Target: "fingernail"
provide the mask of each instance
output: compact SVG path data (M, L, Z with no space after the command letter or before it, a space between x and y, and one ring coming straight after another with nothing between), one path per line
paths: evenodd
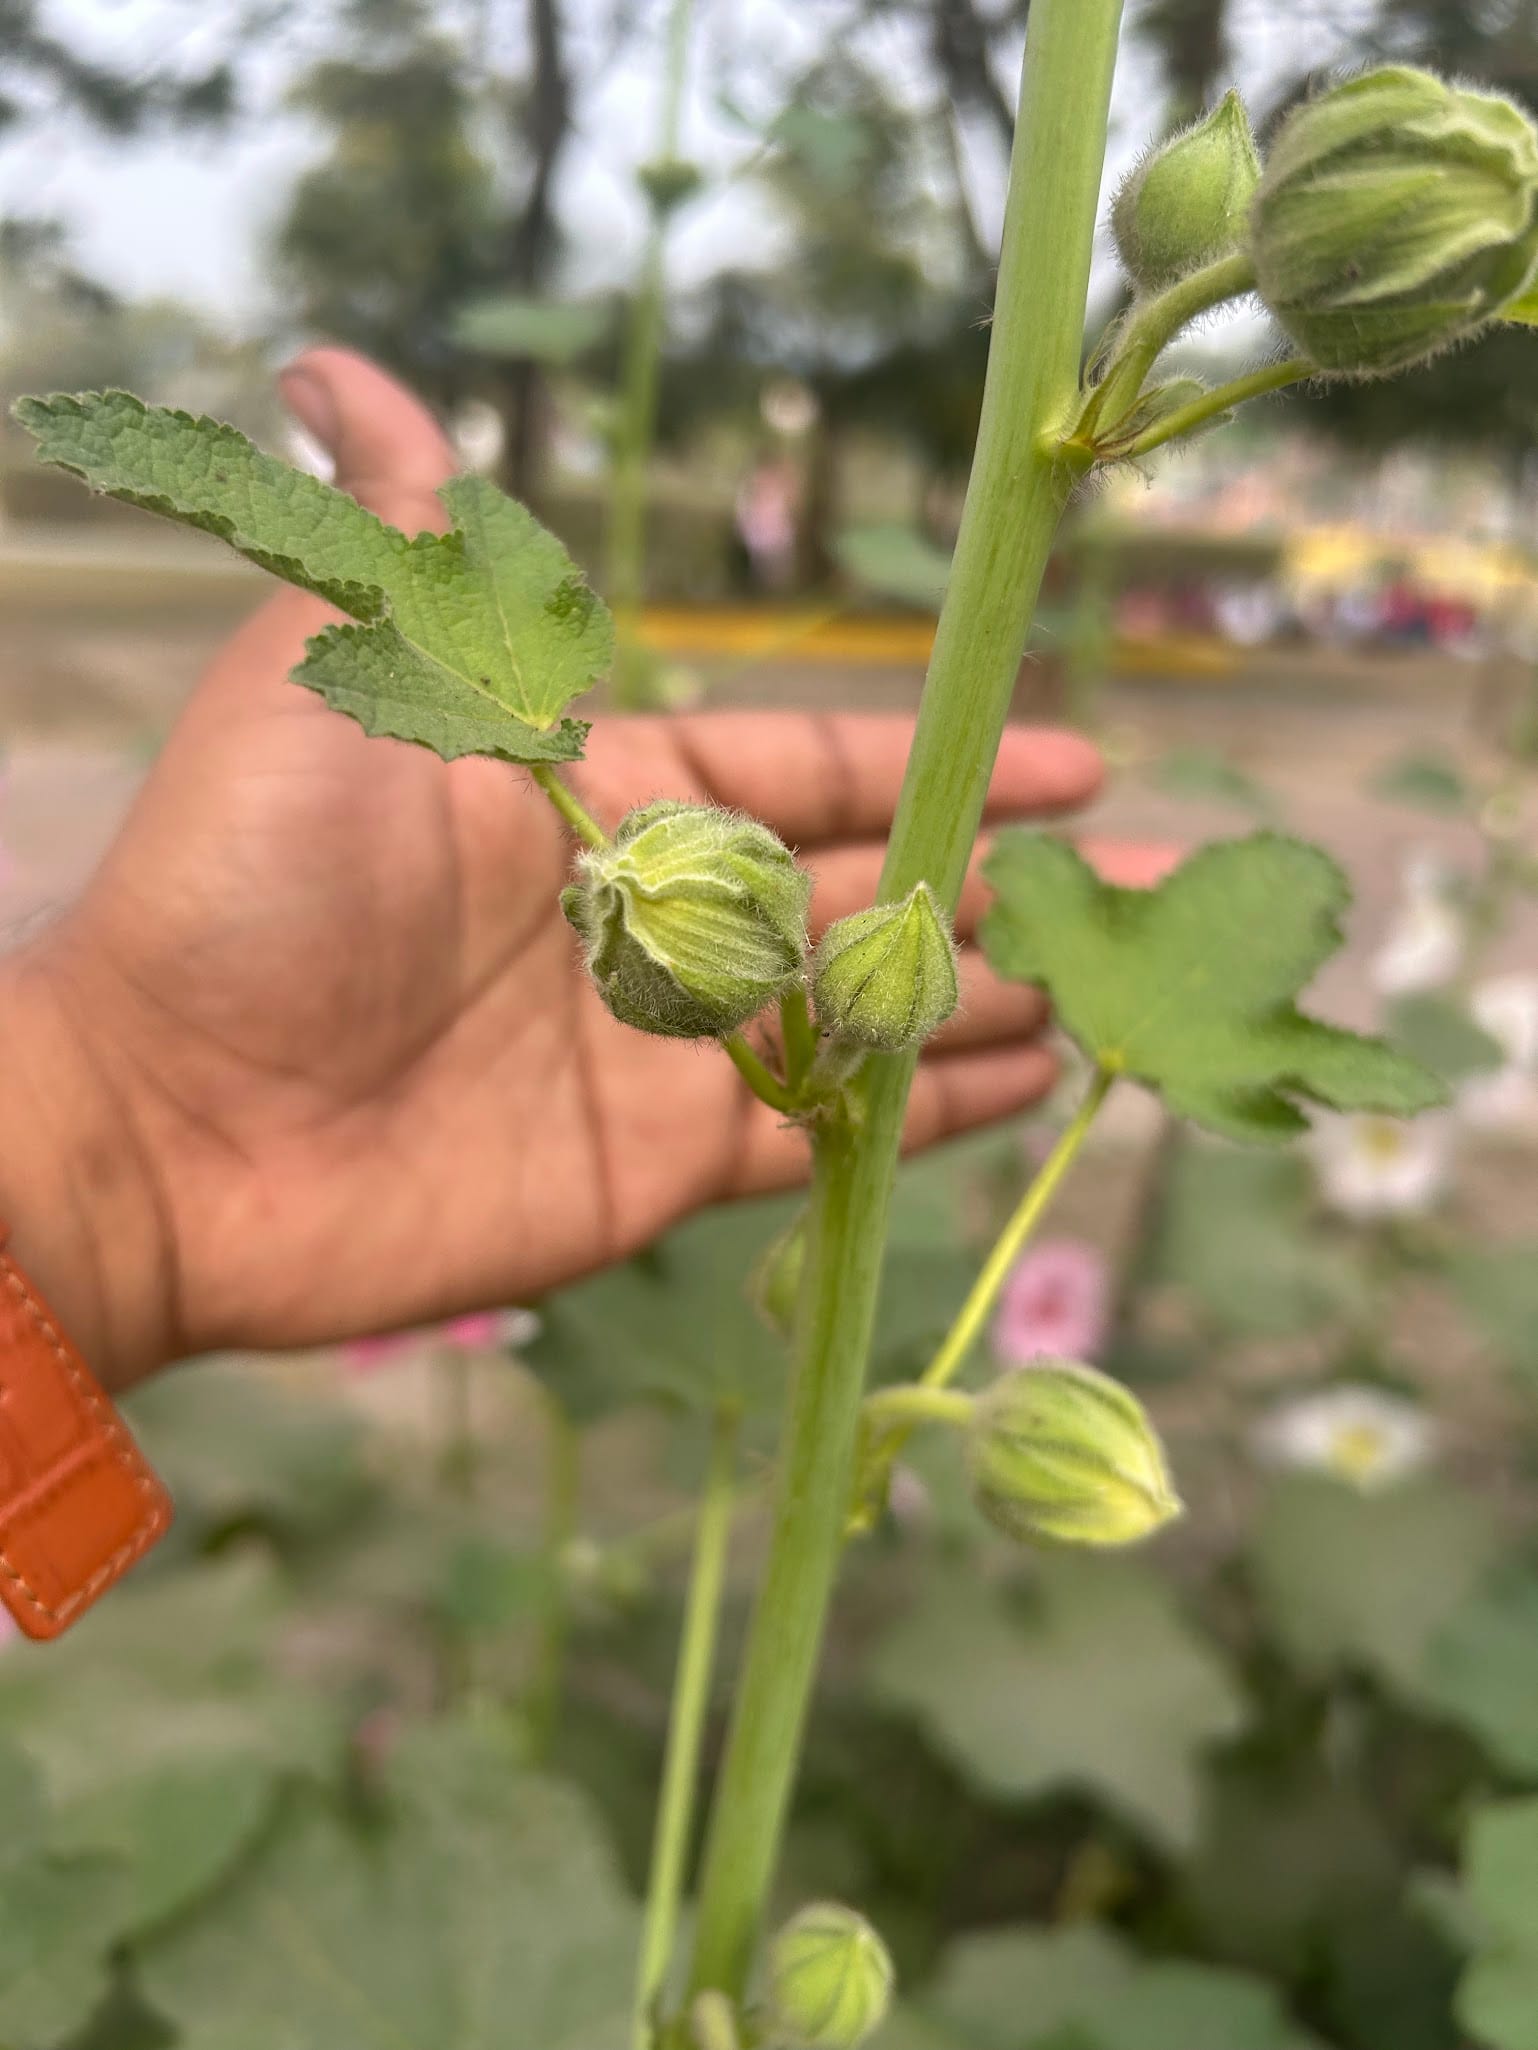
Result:
M304 429L334 455L338 436L337 410L333 395L325 381L303 367L290 367L279 373L277 383L283 402Z

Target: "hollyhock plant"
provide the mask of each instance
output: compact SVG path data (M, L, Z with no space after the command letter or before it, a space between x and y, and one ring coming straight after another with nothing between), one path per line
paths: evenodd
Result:
M1327 1207L1342 1216L1361 1221L1423 1215L1435 1207L1447 1187L1454 1131L1451 1117L1434 1114L1409 1121L1368 1113L1318 1119L1314 1142L1320 1194Z
M1499 1067L1470 1077L1459 1090L1459 1113L1473 1126L1482 1130L1538 1130L1538 976L1516 973L1486 979L1473 988L1468 1005L1475 1022L1501 1047L1504 1057Z
M1281 1403L1262 1419L1253 1437L1257 1454L1266 1464L1328 1473L1368 1493L1425 1468L1435 1447L1435 1429L1420 1405L1370 1385L1344 1384Z
M1042 1240L1017 1262L1004 1286L992 1326L992 1346L997 1359L1006 1366L1023 1366L1040 1357L1094 1359L1104 1344L1109 1310L1109 1286L1105 1262L1095 1248L1081 1240L1061 1237Z

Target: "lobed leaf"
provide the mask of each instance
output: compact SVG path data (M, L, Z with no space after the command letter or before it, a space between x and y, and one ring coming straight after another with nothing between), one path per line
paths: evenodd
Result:
M1343 875L1323 852L1269 831L1203 848L1154 890L1123 889L1103 882L1072 847L1044 835L1019 830L1000 835L983 871L998 896L980 931L985 953L1001 976L1045 986L1065 1027L1095 1062L1156 1089L1175 1112L1236 1139L1272 1143L1307 1127L1294 1099L1403 1116L1440 1104L1446 1093L1436 1077L1380 1040L1335 1027L1300 1012L1294 999L1342 939L1339 920L1350 898Z
M295 677L370 732L427 746L447 760L473 753L528 764L577 758L587 729L562 715L607 669L613 652L612 621L558 541L524 508L482 478L456 478L439 491L454 531L406 538L340 491L261 452L231 427L112 392L17 401L15 416L37 439L39 458L83 478L93 489L218 536L258 566L338 606L359 624L327 629L312 641Z

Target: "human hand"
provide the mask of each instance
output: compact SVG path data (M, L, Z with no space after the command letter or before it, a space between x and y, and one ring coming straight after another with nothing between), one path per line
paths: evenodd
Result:
M805 1141L755 1098L715 1048L653 1038L613 1022L587 981L557 899L573 848L522 771L481 758L445 764L424 750L366 736L286 678L328 608L285 590L230 639L192 696L114 847L77 907L0 974L9 1053L0 1086L0 1211L17 1225L17 1249L97 1370L118 1387L171 1358L219 1347L308 1345L531 1296L633 1251L697 1206L794 1184L806 1171ZM571 780L586 806L611 827L631 805L661 795L712 800L762 817L803 853L816 873L814 927L871 902L908 747L907 719L765 711L604 720ZM423 408L369 363L331 349L309 352L284 377L290 407L335 456L337 483L406 532L446 524L434 491L453 469L449 448ZM909 1142L926 1143L1017 1111L1042 1095L1054 1076L1035 995L997 981L965 946L962 1011L925 1051L909 1110ZM1100 775L1094 750L1071 735L1011 729L989 799L994 819L1058 812L1091 796ZM974 879L958 920L965 940L981 906Z

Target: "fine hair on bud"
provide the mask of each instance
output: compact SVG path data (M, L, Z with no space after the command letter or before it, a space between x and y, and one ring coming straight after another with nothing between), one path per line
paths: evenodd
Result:
M1383 67L1335 85L1293 110L1275 135L1252 211L1250 241L1259 295L1298 350L1323 374L1361 378L1385 375L1421 362L1487 328L1528 286L1538 265L1538 132L1524 110L1498 94L1455 85L1411 67Z
M772 830L747 817L714 807L661 801L632 812L622 821L611 844L582 853L578 881L562 894L562 908L582 939L588 972L608 1008L621 1021L651 1033L685 1039L720 1037L736 1030L782 993L803 971L811 879Z
M857 2050L882 2024L890 2007L895 1975L887 1948L872 1924L854 1910L836 1902L819 1902L803 1907L776 1933L768 1955L766 2014L769 2042L783 2050Z
M1237 92L1229 92L1216 109L1150 151L1123 182L1111 209L1111 228L1123 266L1139 292L1159 291L1185 274L1230 254L1243 245L1250 206L1260 179L1260 163L1248 116Z
M1137 1399L1103 1372L1079 1362L1045 1359L1004 1375L976 1399L967 1428L967 1460L973 1495L981 1511L994 1525L1016 1540L1060 1545L1121 1546L1144 1539L1181 1513L1158 1435Z
M922 881L904 899L850 915L830 927L816 951L812 966L812 994L817 1024L838 1039L878 1051L897 1052L920 1044L955 1010L959 995L955 946L949 921L930 886Z

